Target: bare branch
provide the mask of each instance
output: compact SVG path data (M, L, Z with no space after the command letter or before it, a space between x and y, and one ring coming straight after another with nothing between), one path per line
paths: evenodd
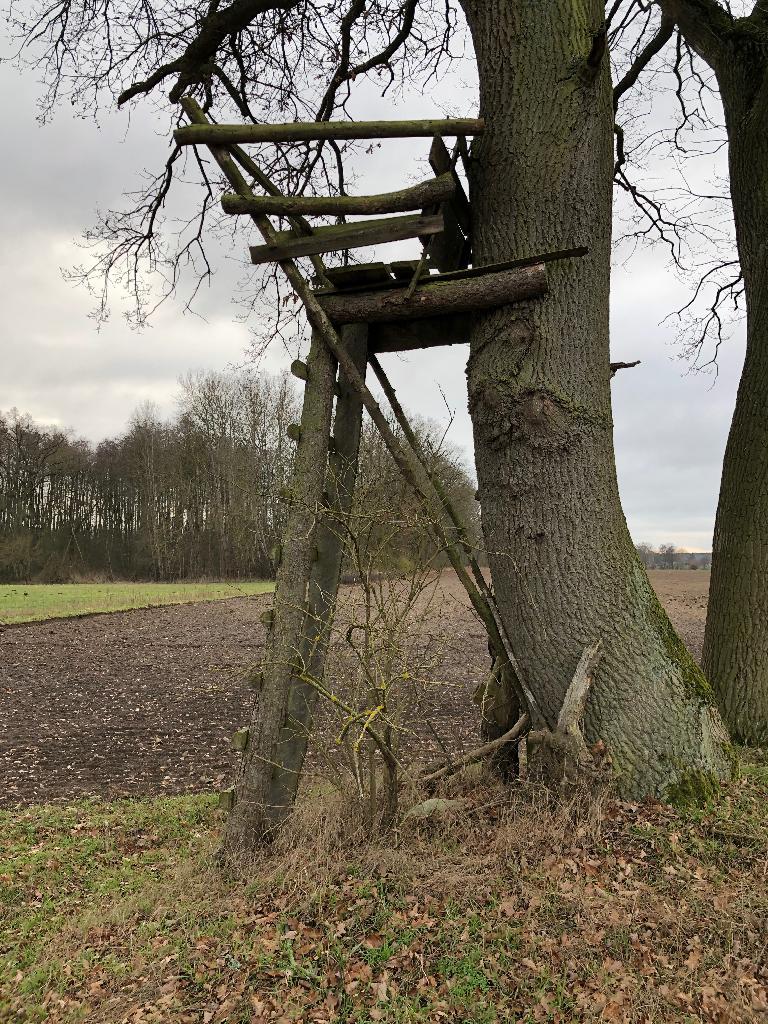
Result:
M417 782L424 784L431 784L455 773L463 768L487 758L507 744L522 740L530 726L530 719L527 713L521 716L512 728L498 738L483 745L452 761L441 768L418 777Z
M245 29L258 16L272 10L289 10L297 5L300 0L236 0L221 12L216 7L204 18L198 34L179 58L158 68L149 78L142 82L136 82L118 97L118 106L141 94L146 94L168 77L178 73L179 78L168 96L172 102L177 102L186 88L200 82L210 60L214 58L221 44L230 36Z
M618 110L619 103L622 96L635 85L642 73L652 60L664 47L674 34L675 22L671 17L664 14L658 31L651 41L644 47L629 69L613 89L614 111Z
M704 57L709 65L714 68L727 57L728 49L726 42L727 36L733 25L733 18L721 5L717 0L658 0L664 16L671 18L683 33L686 39L698 54Z

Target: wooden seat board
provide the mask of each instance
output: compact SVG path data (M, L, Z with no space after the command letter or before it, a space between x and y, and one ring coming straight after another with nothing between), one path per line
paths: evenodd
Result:
M403 260L399 261L392 261L389 265L395 280L406 284L410 282L420 262L419 260ZM420 277L423 278L429 277L431 267L428 261L423 268Z
M352 249L439 233L444 227L442 215L414 215L369 219L350 223L316 228L311 235L307 236L291 232L275 232L274 241L268 244L250 247L251 261L256 264L299 258L305 256Z
M382 262L358 264L332 268L326 268L326 276L338 290L345 290L350 287L361 286L369 287L390 282L392 278L388 265Z

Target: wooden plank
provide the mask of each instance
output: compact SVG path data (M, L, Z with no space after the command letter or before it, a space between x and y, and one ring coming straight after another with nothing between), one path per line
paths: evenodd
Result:
M406 283L410 282L420 262L419 260L390 261L389 267L396 281ZM430 264L428 263L422 268L421 277L428 277L430 272Z
M429 161L434 173L439 176L450 172L454 180L455 192L451 204L455 211L457 219L465 236L470 237L471 233L471 207L462 182L455 170L451 157L440 135L436 135L430 148Z
M362 286L375 286L390 282L392 278L387 264L378 261L378 263L360 264L326 269L326 276L337 289L342 290L349 287Z
M431 317L422 319L390 322L371 323L369 327L370 350L374 353L404 352L426 348L449 346L468 343L471 330L476 318L472 313L466 313Z
M540 264L533 267L518 268L478 278L449 281L437 277L421 283L411 295L408 288L362 292L338 292L316 296L326 314L335 323L375 322L418 319L441 315L476 311L524 301L543 296L547 290L546 268Z
M528 257L491 264L435 275L430 278L430 284L444 282L467 280L478 278L512 269L530 267L541 264L545 265L554 262L567 259L583 257L589 253L588 247L581 246L569 249L550 252ZM393 290L399 287L399 281L394 280L390 283L380 285L381 290ZM327 289L317 289L313 292L317 297L335 293ZM418 261L414 261L412 266L414 270Z
M440 272L448 272L462 269L466 266L465 257L467 253L467 245L465 237L461 229L454 207L451 203L443 203L440 209L443 217L445 227L444 231L432 237L429 243L428 254L431 263L435 265Z
M299 122L276 124L192 124L174 130L174 139L178 145L200 145L226 146L237 144L268 142L273 143L296 143L331 139L340 140L431 137L436 135L453 136L463 135L473 136L482 134L484 127L483 119L432 119L428 120L323 122Z
M274 242L264 245L250 247L251 261L256 264L286 260L310 255L368 246L425 235L438 234L443 228L443 220L441 215L410 215L401 217L383 218L317 228L311 237L299 236L292 232L276 232Z
M375 195L357 196L261 196L246 198L228 192L222 198L222 207L227 214L260 214L294 216L299 214L312 216L370 214L389 214L421 209L426 206L437 205L452 198L456 188L454 179L450 172L401 190Z

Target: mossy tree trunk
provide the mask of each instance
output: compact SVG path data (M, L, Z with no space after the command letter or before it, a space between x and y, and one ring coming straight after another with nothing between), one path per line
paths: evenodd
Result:
M715 691L726 723L737 741L758 744L768 743L768 92L768 13L757 6L749 18L734 19L714 0L664 0L664 11L674 17L688 42L715 72L724 108L727 131L731 191L739 256L744 283L747 314L747 350L724 460L715 530L709 605L705 635L703 665Z
M339 391L334 421L334 446L328 460L324 498L325 504L315 530L316 556L310 576L307 597L307 611L297 660L302 671L291 678L284 718L275 752L276 765L273 769L268 795L268 803L274 823L278 824L290 814L296 799L304 762L314 725L314 717L319 695L312 681L322 682L344 556L349 548L349 519L357 474L363 410L362 402L342 368L339 374ZM342 338L362 378L367 374L367 325L350 325L342 328Z
M253 713L236 789L236 801L228 817L222 853L230 858L253 848L256 841L269 836L286 817L282 787L274 781L287 771L285 762L293 758L292 743L286 743L285 729L291 691L304 646L309 583L315 549L318 518L323 499L337 363L317 332L313 333L307 364L307 379L289 500L290 506L276 579L274 605L269 626L258 706ZM293 735L294 741L303 742L301 736Z
M553 727L583 648L600 639L605 647L587 708L586 738L605 741L624 794L670 796L679 788L722 778L727 773L726 736L706 680L670 626L635 553L620 506L614 462L609 363L609 292L613 148L611 87L607 55L601 54L599 31L605 15L600 0L463 0L477 55L485 133L472 147L473 248L477 265L586 244L590 255L551 267L549 296L538 303L480 314L473 331L467 372L485 540L499 606L519 660L549 725ZM533 330L524 343L516 324L522 318Z

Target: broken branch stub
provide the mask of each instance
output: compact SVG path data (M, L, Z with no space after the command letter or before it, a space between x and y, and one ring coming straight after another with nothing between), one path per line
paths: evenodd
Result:
M539 772L551 781L558 780L563 786L573 785L581 775L594 768L594 761L587 747L581 728L595 670L603 655L602 641L598 640L584 649L566 693L555 730L534 730L528 735L529 749L539 748L541 762Z
M629 368L633 368L641 364L641 359L629 362L621 361L611 362L609 365L611 378L620 370Z

